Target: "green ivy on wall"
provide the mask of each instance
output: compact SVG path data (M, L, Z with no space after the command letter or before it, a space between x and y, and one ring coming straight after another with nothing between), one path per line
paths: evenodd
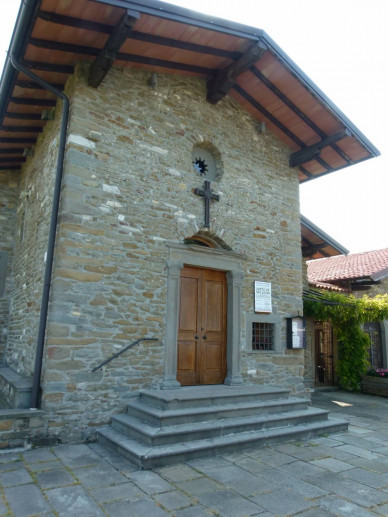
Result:
M388 294L378 295L372 298L367 296L356 298L352 295L345 295L333 292L323 291L317 291L317 297L311 296L304 299L304 316L319 320L329 320L337 337L339 349L339 357L337 370L341 387L348 390L359 390L361 375L365 373L369 365L368 358L368 349L370 345L370 338L362 329L362 324L371 321L380 321L388 318Z

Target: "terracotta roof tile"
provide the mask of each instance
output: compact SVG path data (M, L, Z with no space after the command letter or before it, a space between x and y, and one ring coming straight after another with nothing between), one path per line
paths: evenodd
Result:
M323 282L354 279L368 277L377 277L388 276L388 248L385 249L347 255L343 255L313 260L307 262L308 272L308 279L310 283Z
M331 291L339 292L344 293L351 293L351 289L346 289L336 285L324 282L315 282L311 281L309 283L311 287L315 287L319 289L323 289Z

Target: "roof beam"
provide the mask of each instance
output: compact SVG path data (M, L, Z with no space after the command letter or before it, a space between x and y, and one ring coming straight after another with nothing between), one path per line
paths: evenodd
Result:
M177 70L193 72L194 73L208 76L214 73L216 71L214 69L183 63L154 58L132 54L118 53L117 56L117 60L135 63L140 63L156 67L160 67Z
M7 118L17 120L28 120L32 121L33 120L38 121L42 120L42 115L38 113L39 114L24 113L20 113L6 112L3 118Z
M267 49L266 45L259 41L254 45L236 61L232 63L229 67L219 70L214 77L209 80L207 84L207 101L213 104L217 104L229 91L235 84L237 77L251 67L256 62L260 59Z
M322 139L327 137L326 133L321 130L304 112L300 109L273 83L259 70L254 66L249 70L262 82L280 99L295 113L318 134ZM333 144L332 147L346 162L351 163L351 160L337 145Z
M302 148L302 150L306 148L305 144L291 131L283 124L262 105L254 99L242 88L236 83L234 86L235 91L249 102L253 107L259 111L266 117L284 133ZM325 174L333 171L333 169L322 159L318 157L317 160L326 170ZM302 172L309 177L306 179L312 179L311 174L304 170ZM300 181L301 184L304 181Z
M20 105L39 106L46 106L51 107L56 106L56 100L48 99L24 98L26 97L10 97L9 101L12 103Z
M182 42L168 38L162 38L158 36L148 35L144 33L132 32L128 38L131 39L150 42L175 48L184 49L196 52L201 52L218 56L234 60L241 56L241 53L227 51L210 47ZM85 55L97 56L101 51L101 49L85 46L34 38L30 38L29 43L39 48L41 48ZM131 54L126 54L118 52L116 55L116 59L131 60L122 56L131 56Z
M27 160L23 157L0 157L0 163L4 164L5 163L22 163L26 161Z
M136 31L132 31L127 38L147 42L164 46L186 50L204 54L208 54L233 60L239 59L243 55L241 52L231 51L213 47L206 46L174 39Z
M49 22L92 31L96 32L107 33L109 34L113 31L114 27L109 25L90 21L68 16L62 15L55 13L39 10L37 13L37 17Z
M26 132L41 133L43 130L43 128L39 126L8 126L0 125L0 131L13 132L20 132L24 133Z
M290 167L295 167L307 162L318 157L322 149L335 143L347 136L349 136L352 134L346 129L331 136L325 138L313 145L291 154L289 162Z
M46 71L51 72L67 74L72 74L74 71L74 67L70 65L66 65L56 64L26 60L21 60L22 64L27 67L36 70Z
M302 166L299 167L299 168L301 172L305 175L307 176L305 177L311 178L314 176Z
M327 247L328 245L327 243L323 243L321 244L305 246L302 246L302 256L305 257L313 256L316 252L321 252L322 255L327 256L329 255L327 253L323 251L323 248Z
M39 85L36 83L32 81L27 81L17 80L15 83L16 86L27 89L44 90L43 86ZM50 83L51 86L61 91L64 89L65 85L60 83Z
M21 154L24 152L24 148L1 148L0 150L0 154Z
M0 145L1 143L18 144L35 144L37 139L35 138L24 138L26 137L18 138L4 137L0 137Z
M29 41L30 44L38 48L42 48L52 50L82 54L96 56L100 53L100 49L86 46L73 44L69 43L65 43L42 39L34 38L30 38Z
M234 89L237 93L250 103L255 109L259 111L285 134L298 145L303 148L305 145L302 140L301 140L291 131L283 124L271 113L261 104L252 97L242 88L238 84L234 84Z
M115 27L109 37L103 49L99 51L97 56L91 67L89 77L88 84L93 87L97 88L111 68L118 52L132 30L136 22L140 17L140 13L135 11L127 10L126 12L119 22Z
M242 56L241 52L230 51L222 49L197 44L160 36L137 31L133 31L129 34L128 38L181 49L201 53L213 55L230 59L236 60ZM60 15L44 11L38 11L38 17L46 21L72 27L84 29L96 32L109 34L113 32L114 26L93 22L73 17Z

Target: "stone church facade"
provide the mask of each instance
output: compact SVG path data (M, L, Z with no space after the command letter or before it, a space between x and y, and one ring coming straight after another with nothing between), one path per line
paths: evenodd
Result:
M65 91L70 101L63 175L42 366L40 407L45 411L45 432L75 440L93 435L94 430L122 408L126 399L141 388L179 388L180 384L238 384L247 383L285 387L298 396L309 397L304 381L304 351L286 349L286 318L302 314L302 264L300 234L299 193L300 170L289 163L290 147L256 119L234 98L227 96L214 105L206 101L207 86L205 78L114 65L97 89L88 85L90 64L80 60L66 82ZM7 367L29 379L33 375L46 254L62 110L55 109L55 118L47 123L20 171L0 170L3 248L7 261L1 309L3 358ZM270 283L272 291L272 313L255 313L254 281ZM253 333L267 325L271 332L271 346L255 349ZM208 178L215 198L209 201L209 225L205 220L205 200L199 193ZM93 373L92 369L130 343L146 338L134 347ZM210 162L207 178L197 165L205 155Z

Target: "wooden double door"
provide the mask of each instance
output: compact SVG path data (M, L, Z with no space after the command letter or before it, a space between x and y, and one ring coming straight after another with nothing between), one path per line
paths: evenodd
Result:
M226 376L226 325L227 303L227 292L226 273L219 271L186 266L181 271L179 320L178 329L178 354L177 379L182 385L219 384L223 383Z

